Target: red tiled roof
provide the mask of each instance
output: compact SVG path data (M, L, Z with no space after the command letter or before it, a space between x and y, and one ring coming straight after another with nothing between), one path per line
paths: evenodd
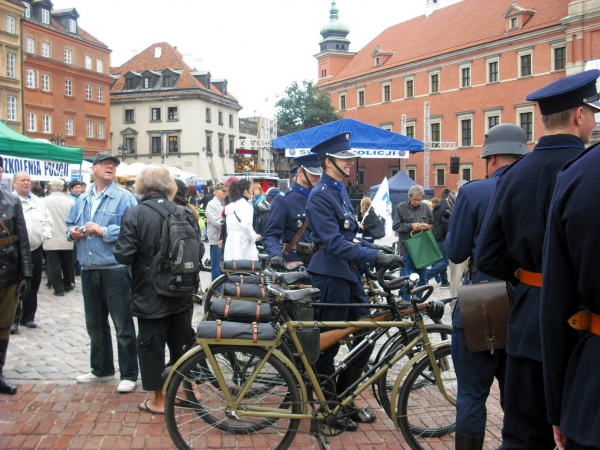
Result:
M318 84L322 86L358 76L440 55L447 53L548 27L558 25L560 19L568 14L568 4L573 0L516 0L516 5L527 10L537 10L522 29L506 32L506 19L504 15L512 4L512 0L463 0L458 3L436 10L428 17L420 16L393 26L389 27L358 52L333 78ZM374 68L371 55L377 44L388 52L396 52L380 67Z

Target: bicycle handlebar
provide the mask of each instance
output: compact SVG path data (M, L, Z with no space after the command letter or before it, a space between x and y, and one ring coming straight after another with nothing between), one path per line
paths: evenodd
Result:
M422 303L426 301L431 295L433 291L433 286L429 285L425 285L416 288L410 291L409 294L413 297L420 293L427 291L427 293L420 299L411 299L412 302L413 300L417 303Z

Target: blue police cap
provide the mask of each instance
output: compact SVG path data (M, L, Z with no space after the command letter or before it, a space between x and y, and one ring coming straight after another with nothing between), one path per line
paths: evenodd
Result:
M319 160L325 159L329 156L342 159L358 158L360 156L351 150L350 141L351 133L345 132L329 138L325 141L318 144L311 149L311 152L317 154Z
M596 80L600 75L600 70L593 69L574 75L562 78L528 95L525 100L538 102L539 107L542 115L548 115L564 111L586 104L600 110L600 104L596 87Z
M299 156L293 159L294 163L296 164L296 168L301 167L307 172L311 174L316 176L320 176L323 172L320 164L318 155L314 153L310 153L305 155Z

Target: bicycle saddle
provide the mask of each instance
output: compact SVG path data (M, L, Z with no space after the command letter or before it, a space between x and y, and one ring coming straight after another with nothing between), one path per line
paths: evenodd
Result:
M292 284L299 280L308 276L308 272L275 272L277 280L279 280L283 284Z
M305 298L312 295L320 292L320 290L316 288L308 288L296 290L287 290L279 286L274 285L270 285L266 288L274 294L288 300L297 301Z

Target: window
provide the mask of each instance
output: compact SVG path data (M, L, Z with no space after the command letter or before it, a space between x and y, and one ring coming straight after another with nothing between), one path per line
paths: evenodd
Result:
M234 114L229 114L229 127L233 127L234 126L233 115Z
M365 94L364 90L359 90L358 93L358 107L364 107L365 105Z
M35 39L30 37L27 37L26 40L26 52L31 53L35 53Z
M92 57L88 55L86 55L85 58L85 68L89 70L93 69L92 68Z
M235 152L234 151L234 141L235 137L231 135L229 137L229 155L232 159L233 157Z
M472 146L472 119L464 119L460 120L461 130L461 146L465 147Z
M564 47L557 47L553 49L554 63L554 70L556 71L561 70L565 70L566 68L566 47L562 46Z
M150 88L150 78L148 77L144 77L143 80L143 88L146 89Z
M74 134L73 118L67 117L66 120L66 135L71 136L75 135Z
M430 74L430 93L439 93L439 88L440 90L439 83L439 73L432 73L434 74Z
M222 111L218 111L218 123L219 125L223 125L223 113Z
M212 132L207 132L206 135L206 146L205 148L207 156L212 156Z
M135 137L126 137L125 139L125 143L126 153L130 154L135 152Z
M68 79L66 80L65 81L65 95L70 96L74 95L73 94L73 81Z
M430 138L432 142L440 142L441 140L441 124L439 123L431 123L430 126Z
M162 137L160 136L153 136L151 139L151 145L152 145L151 149L151 153L155 154L159 154L162 153Z
M134 89L136 84L136 80L132 78L126 78L126 84L125 88L128 89Z
M68 19L68 30L73 33L76 33L77 29L77 26L76 21L72 19Z
M410 98L414 97L414 79L407 79L405 82L405 96L406 98Z
M37 71L31 70L27 70L26 75L26 87L29 88L37 88L38 86L38 75Z
M531 76L532 74L532 55L531 53L527 53L525 54L520 54L519 56L520 66L519 64L520 71L519 77Z
M357 170L357 185L364 185L365 183L365 168L363 167L359 167Z
M533 112L523 112L519 114L519 123L521 127L525 132L527 137L528 142L533 142Z
M340 110L346 110L346 96L347 95L344 94L340 95Z
M11 53L7 53L7 77L10 78L16 78L16 55Z
M169 153L178 153L179 151L178 136L169 136L168 139L168 145L169 145L168 149Z
M68 64L71 64L72 62L72 50L69 49L65 49L64 52L64 62Z
M224 134L220 134L219 132L218 139L218 150L220 158L225 156L224 141Z
M97 72L102 73L103 73L103 60L99 59L97 59L96 64L97 68L96 69Z
M500 116L497 115L487 116L487 131L495 126L500 124Z
M49 58L50 56L50 44L47 42L42 42L41 49L41 56Z
M103 102L103 87L99 86L97 88L97 101L99 102Z
M50 75L48 74L42 74L42 91L49 92L50 90Z
M406 126L406 136L412 138L416 137L415 136L415 126L413 125L409 126Z
M17 98L12 96L7 96L7 120L12 121L16 121L17 119Z
M134 109L125 109L124 112L124 123L134 123L135 121L135 113Z
M93 98L93 86L90 84L86 84L86 100L92 100Z
M28 3L24 2L22 3L25 8L23 15L24 17L29 18L31 17L31 5Z
M460 166L460 171L461 179L467 181L471 181L472 177L472 169L471 164L465 164Z
M487 67L488 83L492 83L500 81L499 80L499 60L495 59L497 60L489 60L487 63Z
M16 20L14 16L8 15L6 17L6 30L8 33L15 34L16 32Z
M390 178L396 175L399 171L399 166L390 166Z
M41 10L42 14L42 22L45 24L50 24L50 11L46 9L43 9Z
M211 110L210 108L206 108L206 122L209 123L211 122Z
M167 119L170 120L175 121L173 120L178 120L178 107L174 106L174 107L167 107L168 115Z
M51 133L51 116L49 115L43 115L43 132L46 133Z
M36 130L36 113L28 113L28 131L35 132Z
M518 18L515 17L510 19L510 28L517 28L518 26Z
M408 175L412 180L416 182L416 168L414 167L410 167L408 168L407 169Z
M383 102L390 102L391 100L391 86L390 84L386 84L384 85L383 86Z
M438 186L445 186L445 166L435 166L435 185Z
M470 87L471 85L471 66L467 66L469 67L461 67L461 87L463 88Z
M89 120L87 122L87 138L93 138L94 136L94 125L93 121Z
M158 108L154 107L156 108L151 108L151 121L160 121L161 119L161 108Z
M163 76L163 87L172 87L173 85L173 77L171 76Z
M98 122L98 133L97 137L100 139L104 139L104 122Z
M375 60L375 66L379 66L380 64L380 57L376 57Z

